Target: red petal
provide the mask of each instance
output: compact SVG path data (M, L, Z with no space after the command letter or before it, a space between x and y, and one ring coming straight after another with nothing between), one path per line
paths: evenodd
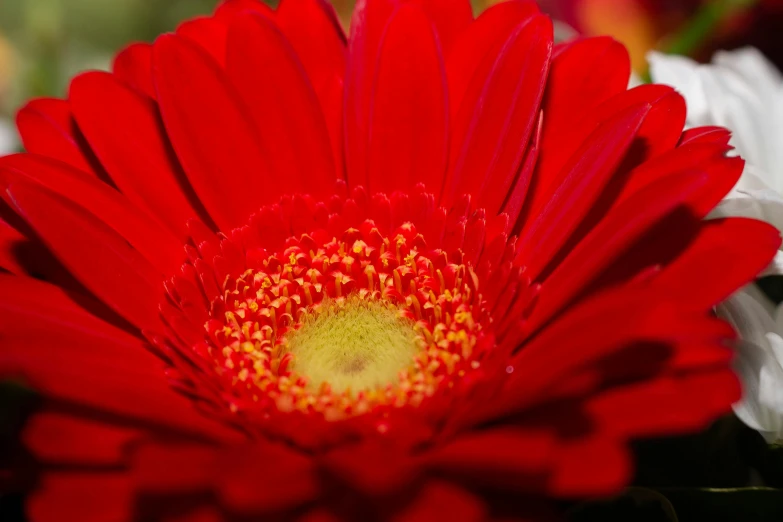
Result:
M711 178L715 176L711 172L714 166L727 161L731 162L737 160L729 160L725 158L726 147L718 144L700 143L693 143L680 146L646 162L633 169L627 176L627 181L618 195L615 204L618 204L642 188L659 179L684 172L697 170L709 173ZM711 186L721 186L722 182L717 182L718 177L715 183L711 183ZM727 187L726 192L731 188Z
M751 281L769 264L781 245L780 233L772 225L744 217L708 221L702 228L700 233L674 262L665 267L650 283L661 290L667 292L694 309L707 309L726 299L735 291Z
M545 86L552 44L552 29L550 20L543 16L537 16L517 27L511 35L497 58L490 54L477 71L465 96L453 126L453 140L449 163L449 170L443 192L444 203L448 206L463 194L475 195L477 206L486 208L490 214L498 213L514 182L526 150L534 125L538 120L538 109Z
M616 195L626 190L629 185L636 185L641 180L635 167L640 166L644 170L657 158L674 148L680 135L685 119L685 101L670 87L662 85L644 85L610 98L566 130L557 143L555 157L563 158L563 151L575 150L576 144L581 143L595 130L597 124L643 103L649 104L651 108L644 120L626 157L602 195L595 203L575 234L574 239L581 237L594 226L617 200ZM553 194L561 188L564 171L554 175L544 174L540 170L535 179L534 199L526 206L527 216L538 216ZM548 190L543 188L549 179ZM550 167L553 161L549 158Z
M7 190L18 212L35 231L58 258L89 290L117 312L139 328L152 327L159 324L157 305L162 294L160 275L148 262L119 235L82 208L55 195L42 187L23 182L13 182Z
M544 120L541 142L541 152L527 206L531 211L527 214L534 218L555 189L558 175L570 156L579 146L588 133L592 131L599 120L585 118L596 107L613 96L626 90L630 73L630 59L624 46L608 37L602 37L583 40L569 44L553 57L546 94L543 102ZM574 132L574 124L584 118L594 126L579 134L578 139L565 139ZM601 120L608 116L601 113Z
M0 158L0 168L4 172L3 176L11 180L26 179L32 180L63 196L84 208L115 230L148 260L163 275L168 275L179 269L183 261L184 255L181 241L141 210L133 206L122 194L102 183L63 164L38 156L27 154L19 154Z
M745 166L745 161L737 157L732 157L728 158L721 158L703 166L704 171L708 173L710 180L709 190L701 191L695 194L693 198L689 201L689 205L695 215L699 217L704 217L708 215L738 182Z
M346 39L333 7L324 0L282 0L276 12L276 20L279 26L296 52L309 78L316 90L321 88L335 76L342 78L345 72L346 56Z
M452 442L428 452L426 457L427 465L434 469L473 483L485 484L493 484L507 488L515 488L528 489L536 476L547 471L553 461L556 441L553 433L515 428L506 428L500 427L472 434L460 435Z
M415 0L422 8L434 25L438 36L439 43L444 55L448 55L457 39L470 25L473 20L473 16L471 4L469 0Z
M61 522L65 520L77 520L81 522L131 522L134 518L135 492L132 487L128 476L122 473L58 472L46 474L37 488L27 500L27 514L31 520L38 522Z
M654 85L645 85L622 94L601 105L600 110L604 110L607 115L631 107L641 102L649 103L651 108L640 128L626 158L606 188L604 196L597 200L572 239L572 243L582 237L600 221L617 200L617 196L630 182L634 167L647 164L655 158L675 148L680 136L685 122L686 110L684 98L669 87Z
M84 172L96 175L102 174L101 169L77 127L67 101L49 98L42 98L31 101L18 111L16 123L26 151L53 158L68 164Z
M733 403L740 399L741 393L738 380L725 361L722 368L700 373L690 372L679 378L668 376L632 385L619 387L602 393L590 399L586 405L586 411L600 425L602 430L625 438L638 437L666 436L704 429L718 416L729 412Z
M0 268L14 274L20 275L28 273L21 263L16 250L23 244L29 240L26 237L6 222L0 219Z
M154 99L156 94L152 79L152 45L147 43L137 43L129 46L122 51L115 57L112 68L114 75L125 84Z
M50 282L70 291L83 294L87 293L83 287L36 237L34 232L14 210L7 193L3 191L0 195L0 210L7 210L12 225L0 218L0 274L5 275L9 273L19 276L28 276Z
M40 393L60 403L72 404L126 418L126 422L136 420L194 435L229 441L237 435L227 428L208 419L196 411L191 401L172 390L165 375L163 362L151 354L143 342L88 313L83 306L92 308L88 300L77 300L60 288L28 278L0 275L0 290L5 298L0 304L0 330L3 336L3 344L0 353L0 370L4 376L21 377Z
M451 522L478 522L487 520L487 508L481 499L460 486L439 480L428 480L418 491L416 498L390 519L395 522L430 522L436 520L447 520Z
M215 62L223 66L225 65L226 51L226 46L228 31L228 21L214 17L208 17L204 16L186 21L177 27L176 34L181 37L197 45L211 56Z
M74 115L91 146L119 189L135 204L149 210L181 238L186 237L186 223L189 219L198 217L188 199L195 199L168 141L155 103L125 87L110 74L95 72L82 74L73 80L69 96ZM106 117L109 110L112 117Z
M387 440L375 438L368 438L358 444L340 446L327 453L320 461L321 466L324 472L337 478L341 482L347 483L350 487L371 497L383 496L400 489L417 478L419 471L413 460L409 458L396 447ZM367 462L373 462L373 466L367 466Z
M571 301L597 279L600 273L645 233L658 223L670 212L708 182L707 175L696 172L669 176L659 180L612 210L567 256L547 278L531 319L531 325L540 324Z
M344 178L344 169L342 128L343 116L343 80L345 73L347 55L346 38L333 7L326 0L282 0L276 12L276 21L295 50L318 97L329 130L336 170L339 178Z
M192 185L212 218L221 229L228 231L245 223L250 215L262 205L278 197L282 191L278 186L286 181L271 178L267 160L261 153L257 133L246 108L214 62L202 51L187 41L172 35L163 35L155 42L153 53L153 73L164 122L173 146Z
M711 126L706 126L687 130L683 132L679 145L682 146L693 143L711 143L724 146L728 145L731 136L731 132L723 127Z
M49 464L96 465L120 465L124 464L126 446L141 434L141 430L116 427L93 420L81 419L65 414L53 412L37 413L28 420L22 435L25 445L36 457L39 461Z
M530 143L527 150L518 174L503 206L502 211L507 217L509 225L506 229L511 230L518 221L523 209L527 194L532 181L540 150L540 137L543 118L543 113L540 113L539 120Z
M206 489L214 490L224 503L234 512L252 514L276 512L297 506L312 500L318 491L314 465L308 457L280 446L266 443L255 443L217 448L211 446L180 444L174 445L147 444L135 454L133 470L135 480L143 490L155 493L199 493Z
M324 196L332 192L336 178L328 130L315 93L293 49L272 22L260 16L247 15L240 17L232 24L228 43L227 74L238 90L255 121L264 155L268 158L274 171L269 174L280 179L285 179L288 190L294 192L306 191L315 196Z
M55 332L60 329L84 332L101 337L119 345L131 345L135 349L140 346L136 337L92 314L101 312L101 304L88 297L71 292L54 285L30 278L23 278L2 274L0 278L0 287L6 300L0 303L4 311L0 321L4 334L9 335L14 333L24 337L25 329L32 330L37 323L39 330L46 330L46 325L51 324L51 331ZM137 358L148 363L154 359L144 350L140 350ZM132 364L135 359L126 354L127 364Z
M742 174L745 163L740 157L725 157L726 146L720 144L691 142L687 145L679 147L639 166L628 173L628 180L613 204L618 204L656 180L671 173L680 173L690 171L701 171L708 175L709 183L703 190L696 192L688 202L689 208L694 215L701 218L707 216L710 212L736 184Z
M650 105L644 104L625 111L601 125L572 157L564 169L568 174L556 193L521 235L522 248L516 261L529 269L529 277L534 280L554 257L588 212L594 201L599 197L625 155L650 109Z
M314 465L309 456L291 450L279 448L270 449L256 445L244 451L233 452L228 456L236 465L226 469L224 455L219 460L217 465L227 472L218 483L221 499L236 511L249 513L268 511L277 512L306 504L316 499L321 489ZM269 468L256 466L256 462L263 462ZM268 469L274 469L275 473L269 473Z
M556 133L561 131L590 110L617 94L626 90L631 70L628 52L624 46L610 37L595 37L569 43L557 53L553 60L550 79L544 103L546 122L543 139L548 147L556 137Z
M159 445L154 443L145 445L133 454L134 463L133 468L134 480L142 489L152 492L163 493L167 492L186 493L192 490L204 491L214 481L215 463L220 454L220 450L203 445L187 444L179 444L175 447Z
M456 116L465 94L479 66L490 51L499 52L502 44L521 23L539 12L536 2L524 0L514 0L493 5L481 14L455 41L451 52L445 53L451 111L451 116Z
M638 164L651 160L670 150L674 149L680 138L686 117L686 106L684 98L670 87L658 85L642 85L613 98L601 105L598 110L606 114L613 114L643 102L649 103L652 107L642 126L639 131L637 138L639 149L631 159Z
M637 343L659 342L664 344L675 343L683 339L696 343L703 340L717 341L732 333L725 323L705 314L709 307L679 307L678 295L665 286L649 285L630 293L625 286L605 291L579 303L526 341L523 349L511 359L510 364L514 370L508 378L503 391L496 398L497 406L480 413L485 416L519 411L548 397L552 386L578 369L585 368L610 355ZM576 346L566 338L579 331L580 342Z
M368 181L367 162L367 139L369 132L370 106L373 81L376 73L377 58L382 35L396 6L394 0L359 0L356 4L353 14L349 44L349 49L344 88L344 136L345 142L347 179L350 186L367 186Z
M570 498L586 496L604 496L617 493L631 481L633 472L633 463L632 456L623 441L619 441L603 436L592 438L584 438L558 448L558 466L548 481L548 490L557 495Z
M437 190L442 186L446 165L447 133L447 95L442 61L430 22L420 8L407 3L396 11L389 23L381 42L371 105L368 166L369 170L369 190L390 193L399 190L409 191L418 183L423 183L429 190Z
M274 11L260 0L223 0L215 11L215 18L223 19L227 19L244 12L248 11L266 15L271 19L274 15Z
M162 365L144 367L127 363L122 357L122 353L147 352L140 342L135 348L120 350L117 346L88 335L78 336L70 331L64 335L56 331L40 334L33 340L22 337L5 338L0 358L0 370L5 377L20 378L40 394L68 407L73 406L87 413L118 419L124 424L138 423L142 426L186 435L191 438L227 441L242 438L237 433L225 426L204 416L189 400L172 389L167 381ZM88 348L83 343L92 343Z
M332 153L335 163L335 169L338 179L343 180L346 178L343 137L343 80L342 76L334 76L327 84L318 91L318 96L322 106L329 133L332 149Z

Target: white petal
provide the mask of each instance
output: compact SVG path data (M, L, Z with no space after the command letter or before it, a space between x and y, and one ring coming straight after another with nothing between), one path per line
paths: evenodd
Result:
M744 83L752 88L760 102L754 116L761 135L757 137L759 150L756 154L748 157L754 165L770 172L779 172L783 163L783 75L757 49L750 47L729 52L720 52L715 55L714 61L719 67L736 75L743 79ZM783 180L778 176L772 186L779 191L783 191Z
M710 214L710 218L723 217L747 217L765 221L783 232L783 199L776 190L771 189L761 177L756 175L752 170L746 169L740 181L731 192Z
M735 359L735 368L741 378L743 386L743 399L734 406L735 413L742 421L771 439L776 439L783 435L783 368L775 355L778 348L783 349L783 341L776 332L776 325L768 310L768 306L759 301L750 289L736 294L718 307L718 314L733 325L741 337L737 347L737 355Z
M774 197L781 199L780 192L775 189L775 178L774 171L767 171L747 163L740 180L735 189L745 193L751 194L755 191L767 191L772 193Z
M769 349L769 342L766 336L768 332L777 332L775 320L769 311L769 307L758 299L758 293L754 294L751 285L735 294L717 307L718 315L727 321L733 326L744 342Z
M738 347L738 354L733 364L743 384L743 398L733 406L736 415L748 426L762 433L767 439L771 441L780 439L783 434L783 413L769 403L768 395L774 395L775 388L780 388L781 382L776 381L776 373L768 371L772 366L768 352L761 347L748 343L741 342Z
M776 254L769 266L760 274L760 277L773 276L779 276L783 275L783 251L779 250Z
M762 369L760 382L761 386L760 391L760 402L780 415L783 415L783 367L780 365L783 360L783 338L772 332L767 332L767 338L770 346L769 357Z
M733 131L731 144L736 147L737 153L754 165L760 165L764 159L765 121L763 100L759 93L744 79L731 70L714 67L700 67L698 71L704 90L709 116L705 121L710 124L723 126Z
M738 348L738 354L734 362L734 367L741 380L743 389L743 396L741 400L733 405L733 409L738 418L745 424L751 428L762 433L771 432L777 432L780 422L775 422L775 413L762 405L759 399L760 395L760 373L766 361L763 350L759 347L749 343L739 343Z
M718 51L713 58L713 63L734 71L741 76L747 79L748 82L761 88L773 88L783 82L783 76L776 68L758 49L751 47L747 47L731 51Z
M698 64L689 58L675 55L666 55L655 51L648 53L647 57L650 67L650 73L655 82L672 86L684 96L688 109L688 122L689 126L709 125L709 109L703 87L697 70Z
M783 96L783 75L756 49L747 48L734 51L717 53L712 64L700 65L689 59L652 53L648 55L654 82L671 85L683 94L688 106L687 122L689 126L718 125L728 128L732 133L731 143L736 149L736 153L746 159L751 166L766 174L765 182L777 193L783 194Z
M763 163L758 166L766 170L772 174L776 174L775 179L777 183L773 185L780 193L783 193L783 85L781 82L775 89L768 101L767 113L764 119L767 125L766 134L766 155Z
M779 312L779 308L764 292L760 290L758 286L754 284L750 284L745 287L739 292L755 301L755 302L762 307L767 316L771 317L775 324L771 325L764 323L766 328L773 328L773 331L780 334L781 332L776 321L777 313Z

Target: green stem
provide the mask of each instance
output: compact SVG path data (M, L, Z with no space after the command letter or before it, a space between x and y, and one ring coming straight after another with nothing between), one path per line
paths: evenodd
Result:
M697 13L695 17L690 20L682 31L674 37L667 50L670 54L689 55L698 49L714 31L717 26L726 19L740 10L749 8L759 0L708 0L705 4Z

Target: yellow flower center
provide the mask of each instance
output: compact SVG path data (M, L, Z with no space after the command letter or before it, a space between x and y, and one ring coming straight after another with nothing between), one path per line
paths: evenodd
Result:
M327 382L335 392L376 388L399 382L399 373L411 364L414 357L422 348L423 342L415 330L415 323L404 316L396 306L384 306L381 301L363 299L353 295L341 302L332 300L323 301L320 306L305 313L301 320L301 327L291 332L284 340L286 351L293 354L294 358L289 368L307 378L307 387L315 391Z

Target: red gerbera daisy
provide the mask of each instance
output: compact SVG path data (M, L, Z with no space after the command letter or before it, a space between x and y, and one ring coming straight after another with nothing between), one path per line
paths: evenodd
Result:
M683 132L684 100L668 87L649 85L626 91L630 65L624 48L608 38L590 39L553 47L551 25L530 0L496 5L474 20L467 0L368 0L358 3L348 41L323 0L284 0L275 12L252 0L230 0L211 17L189 21L151 45L136 43L119 54L112 73L90 72L74 79L67 100L36 99L19 112L18 124L28 153L0 159L7 218L0 261L13 275L1 276L2 374L22 378L45 398L21 435L40 472L26 506L31 520L486 520L526 514L534 504L521 499L610 494L630 481L629 439L698 429L728 410L740 391L729 368L731 329L711 314L711 307L764 269L781 241L773 228L750 219L700 220L736 182L743 161L726 157L728 132L714 127Z

